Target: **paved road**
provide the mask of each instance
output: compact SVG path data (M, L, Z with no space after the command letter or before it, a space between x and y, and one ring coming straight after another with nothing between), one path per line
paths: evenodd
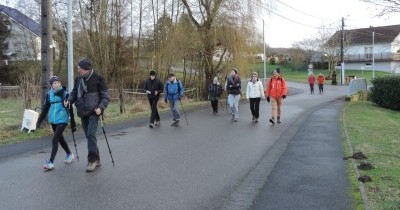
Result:
M268 204L276 200L268 200L270 187L276 187L274 183L280 183L279 173L286 168L281 163L288 158L292 158L288 151L296 150L296 144L292 144L292 139L302 131L302 122L313 117L314 109L322 113L321 108L340 107L340 102L331 103L345 94L345 87L327 86L326 93L310 95L305 84L288 83L290 87L297 89L298 94L289 96L284 102L282 124L273 126L267 122L271 111L270 105L265 100L261 104L261 117L259 123L252 124L247 101L240 105L241 116L238 123L230 122L230 117L223 113L216 116L211 116L211 108L203 109L188 113L189 127L182 120L182 126L178 128L169 127L170 119L162 119L162 126L153 130L145 126L124 125L122 130L108 130L109 140L116 165L112 166L104 138L99 138L99 145L102 158L102 167L94 173L85 173L86 162L84 158L87 154L85 141L81 141L77 146L82 160L66 166L62 161L64 156L60 149L55 161L56 169L50 172L43 172L40 167L50 152L50 141L45 149L32 147L30 151L21 153L21 149L14 155L4 152L16 147L0 147L0 202L3 209L226 209L263 208L256 205L264 201ZM337 118L332 120L330 115L323 114L319 116L337 122ZM331 143L335 148L340 147L340 141ZM346 191L346 182L339 190ZM302 165L292 165L298 170ZM312 120L312 124L321 122L317 120ZM334 154L341 157L338 150ZM98 137L103 135L99 129ZM345 167L344 163L337 168ZM270 173L270 181L266 182ZM323 192L330 193L331 189ZM345 199L339 196L334 198ZM341 209L342 205L335 209Z

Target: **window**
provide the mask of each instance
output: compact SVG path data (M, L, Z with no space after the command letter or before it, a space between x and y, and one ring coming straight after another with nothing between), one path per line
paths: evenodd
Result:
M365 47L365 59L367 60L372 59L372 47Z

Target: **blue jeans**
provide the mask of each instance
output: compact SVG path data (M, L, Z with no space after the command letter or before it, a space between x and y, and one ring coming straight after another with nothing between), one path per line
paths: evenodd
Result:
M179 107L179 105L180 101L178 100L169 100L169 103L171 111L173 115L173 120L175 121L180 120Z
M82 126L87 139L88 153L88 162L90 163L95 161L98 160L100 161L99 152L97 144L97 140L96 135L99 118L99 116L95 115L89 115L91 116L81 118Z
M236 95L230 94L228 96L228 103L230 107L231 111L231 114L235 116L233 117L237 119L239 118L239 108L240 94Z

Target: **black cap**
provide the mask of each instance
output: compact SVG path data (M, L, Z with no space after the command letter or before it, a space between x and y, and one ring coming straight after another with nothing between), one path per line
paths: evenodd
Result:
M92 70L92 61L90 59L86 58L84 60L83 58L80 62L79 60L78 66L82 69L87 70Z
M276 68L275 71L280 74L280 68Z

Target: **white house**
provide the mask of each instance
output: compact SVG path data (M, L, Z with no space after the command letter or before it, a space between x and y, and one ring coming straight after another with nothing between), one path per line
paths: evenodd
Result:
M41 56L40 50L41 48L41 26L36 22L22 13L16 9L2 5L0 5L0 13L8 17L10 21L10 34L5 42L8 42L8 49L3 52L4 54L9 56L9 61L15 61L40 60ZM8 63L8 60L4 62Z
M344 51L344 57L345 69L359 70L362 69L370 69L374 68L375 70L400 73L400 25L394 25L390 26L373 27L350 30L345 30L345 39L349 44ZM333 37L340 37L341 31L337 31ZM339 48L337 52L341 52ZM374 66L372 67L373 62Z

